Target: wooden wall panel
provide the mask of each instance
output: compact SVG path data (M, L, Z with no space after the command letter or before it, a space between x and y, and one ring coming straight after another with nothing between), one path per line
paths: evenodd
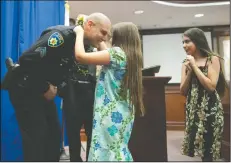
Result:
M85 129L83 128L82 128L80 133L81 141L87 141L87 137L85 133Z
M180 94L180 91L179 84L177 85L170 85L166 86L165 92L166 102L166 114L167 126L167 130L182 130L183 132L185 125L185 102L186 98Z
M222 148L221 152L222 158L223 158L227 161L230 161L230 95L229 91L226 91L226 93L223 99L222 100L223 107L224 111L224 129L222 143Z

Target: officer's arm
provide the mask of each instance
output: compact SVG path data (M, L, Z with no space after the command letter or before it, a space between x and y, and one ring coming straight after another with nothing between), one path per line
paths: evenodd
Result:
M40 47L35 50L29 50L23 53L23 54L19 59L20 66L26 74L28 74L30 82L29 80L29 84L30 83L29 87L31 87L34 92L41 93L45 93L49 88L49 84L45 79L44 75L45 71L45 68L43 62L43 53L45 53L44 49Z
M47 54L47 45L48 41L47 41L49 37L53 32L52 31L53 27L50 27L43 31L39 38L28 50L24 52L20 58L19 57L20 66L30 71L41 70L44 66L42 65L44 61L44 59Z
M57 30L55 25L54 27L50 27L43 31L40 37L36 42L30 49L23 53L23 55L19 58L20 66L25 70L23 71L28 72L33 79L30 83L34 90L40 93L44 93L50 88L50 84L47 81L46 75L48 70L48 58L52 57L58 53L61 53L59 47L63 46L64 41L62 36Z
M33 69L33 70L36 69L40 68L42 63L42 55L41 53L42 49L38 48L37 49L39 50L31 50L25 51L19 59L19 62L22 68L24 68L28 70Z

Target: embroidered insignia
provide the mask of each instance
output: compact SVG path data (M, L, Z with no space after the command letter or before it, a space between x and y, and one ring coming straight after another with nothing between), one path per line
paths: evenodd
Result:
M53 47L57 47L63 44L64 42L64 40L61 34L57 32L54 33L49 37L48 42L48 46Z
M43 58L46 54L46 47L39 47L34 51L39 52L40 52L40 57Z

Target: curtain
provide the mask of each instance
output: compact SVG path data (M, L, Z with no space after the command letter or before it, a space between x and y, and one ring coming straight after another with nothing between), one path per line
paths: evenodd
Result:
M7 70L5 64L5 58L11 57L15 63L18 61L19 56L37 40L43 30L50 26L64 24L64 1L1 1L1 82ZM19 129L15 115L14 110L9 100L8 92L1 90L1 161L23 161L23 155L21 137ZM60 105L61 101L60 98L56 98L55 101L58 108L60 123L62 118L61 114Z

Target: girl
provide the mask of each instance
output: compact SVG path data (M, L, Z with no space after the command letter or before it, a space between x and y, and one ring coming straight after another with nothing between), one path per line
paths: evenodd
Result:
M119 23L113 26L112 37L112 48L106 49L105 44L101 43L100 48L101 51L89 53L85 53L83 45L83 29L78 25L74 30L76 33L75 56L78 61L87 64L94 64L103 65L97 83L95 93L93 128L91 146L88 161L133 161L131 154L128 149L128 145L133 125L136 110L144 114L144 110L142 98L142 61L141 42L138 29L133 23Z
M224 94L226 82L224 76L222 72L220 61L220 57L214 54L209 47L209 46L203 31L197 28L192 28L183 33L183 46L187 54L186 59L183 64L182 69L182 75L180 87L180 91L187 97L186 106L186 121L185 136L182 147L182 153L192 157L195 155L202 157L202 161L214 161L220 159L221 139L223 130L224 120L223 110L220 98Z

